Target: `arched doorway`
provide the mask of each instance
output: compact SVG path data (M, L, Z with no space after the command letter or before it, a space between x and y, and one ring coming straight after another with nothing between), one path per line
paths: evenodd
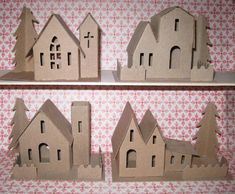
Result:
M127 151L126 160L126 168L136 168L136 151L132 149Z
M175 69L180 68L180 59L181 51L179 47L178 46L174 46L174 48L173 46L170 52L170 58L169 65L169 69Z
M42 163L46 163L50 162L50 153L49 146L47 144L43 143L41 143L38 148L39 150L39 161Z

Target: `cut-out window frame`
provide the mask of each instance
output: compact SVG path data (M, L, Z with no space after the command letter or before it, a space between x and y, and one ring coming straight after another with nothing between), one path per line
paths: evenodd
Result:
M51 41L50 46L50 57L49 55L50 63L50 69L61 69L61 58L62 60L61 46L57 37L55 36L54 36Z

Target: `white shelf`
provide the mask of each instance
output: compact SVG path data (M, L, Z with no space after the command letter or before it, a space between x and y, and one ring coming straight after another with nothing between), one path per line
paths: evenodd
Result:
M167 80L156 82L148 82L150 81L139 82L133 81L135 82L126 82L116 81L114 77L113 72L110 70L103 70L105 71L101 71L101 81L94 81L90 82L84 81L21 81L0 80L0 86L18 86L22 85L37 86L42 86L40 85L47 86L211 86L209 87L216 86L235 86L235 72L217 72L215 75L214 81L210 82L199 82L181 81L183 80L177 81L171 81ZM9 72L10 71L0 71L0 77Z

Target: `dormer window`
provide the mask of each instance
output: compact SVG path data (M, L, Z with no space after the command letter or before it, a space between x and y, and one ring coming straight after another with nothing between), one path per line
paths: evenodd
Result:
M175 19L175 31L179 31L179 19Z

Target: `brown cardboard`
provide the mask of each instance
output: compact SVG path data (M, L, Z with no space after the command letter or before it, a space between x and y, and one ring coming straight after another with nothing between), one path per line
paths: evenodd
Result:
M83 174L85 179L94 180L99 180L102 175L102 165L101 160L97 160L101 157L101 153L97 156L90 153L90 106L89 102L73 102L71 110L72 114L72 126L68 121L53 103L49 100L47 100L23 129L14 142L16 142L10 147L15 147L19 141L19 156L13 169L13 178L22 179L27 179L31 178L40 179L76 179L83 180ZM18 103L21 108L24 100L18 99L15 108L17 110ZM13 121L22 118L17 114L15 114ZM79 121L82 121L82 125L80 125L80 133L78 130ZM34 173L36 168L36 176L32 174L32 176L28 175L33 171ZM79 173L81 169L81 175Z
M12 128L11 135L10 133L9 139L11 139L11 143L10 143L8 148L11 150L16 150L18 147L19 142L19 138L24 131L25 127L28 125L29 121L29 120L26 114L26 111L28 111L28 109L25 105L23 100L19 98L17 98L14 106L13 111L15 111L15 113L12 120L10 124L11 124Z
M128 63L127 67L122 67L118 65L117 69L120 80L138 81L149 80L153 81L159 79L190 79L193 81L213 81L213 67L208 68L208 64L210 61L210 57L207 45L211 45L210 44L206 29L208 26L204 16L199 16L197 18L179 7L175 6L164 10L159 13L152 16L150 22L146 21L141 21L138 25L127 47L128 59ZM145 74L144 77L138 75L138 68L141 72L145 70ZM205 69L201 69L201 65L206 67ZM193 72L191 72L193 67Z
M87 78L94 78L98 79L100 76L100 63L99 59L100 53L100 35L101 29L99 25L91 14L89 12L83 21L78 28L79 30L80 40L80 44L83 49L85 53L85 56L81 56L80 76L82 79Z
M198 133L197 131L196 135L192 138L197 140L196 141L195 147L197 151L198 154L202 157L217 158L216 151L218 149L218 145L217 134L221 135L221 133L218 128L216 120L217 117L219 117L216 107L214 103L208 103L207 107L205 109L202 114L203 114L203 118L201 120L197 125L197 128L199 128Z
M196 145L196 150L190 141L177 140L166 138L162 135L160 128L156 120L149 109L147 110L140 123L138 124L135 114L128 101L118 122L113 134L112 141L113 151L111 159L112 163L113 181L136 181L169 180L188 180L219 179L226 179L227 177L228 165L224 157L219 163L214 151L209 145L213 145L213 135L203 135L203 132L198 132L196 137L200 138ZM206 128L204 129L205 133L210 134L205 130L215 129L217 132L215 117L218 115L214 104L209 103L204 113L206 118L203 119L198 125L202 127L205 123Z
M33 57L31 52L27 58L26 56L37 37L38 36L36 31L34 27L34 23L38 23L38 22L34 16L30 9L25 6L24 6L21 14L18 19L19 20L21 21L15 33L14 32L14 36L16 39L16 43L13 49L13 52L15 52L15 58L13 62L14 65L15 63L15 67L14 72L29 71L33 71L34 68L33 63Z
M74 81L78 80L95 81L100 81L100 42L101 30L98 24L90 13L86 17L79 27L81 43L68 27L62 18L56 14L52 14L38 36L37 35L33 27L33 23L37 22L28 8L24 7L20 18L22 21L15 34L17 41L16 45L13 50L16 54L14 62L17 65L15 70L3 76L2 79L7 80L32 80L31 74L34 74L34 79L38 81L51 81L58 80L63 81L70 80ZM30 72L30 77L27 73Z

